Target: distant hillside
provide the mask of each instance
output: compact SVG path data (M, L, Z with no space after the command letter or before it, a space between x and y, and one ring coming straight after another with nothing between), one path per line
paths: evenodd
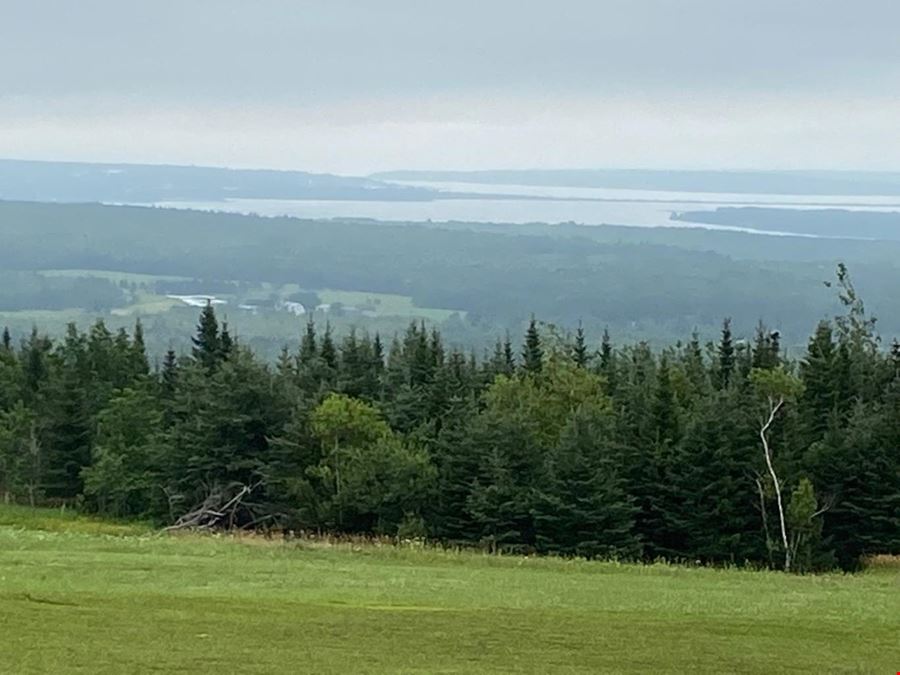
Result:
M157 208L0 202L0 269L34 273L50 270L90 270L95 278L131 281L135 275L202 280L201 287L174 292L211 294L223 282L238 282L244 287L278 286L398 296L410 307L457 311L461 318L452 322L460 343L481 347L480 338L520 330L531 314L558 325L582 324L589 335L599 336L606 327L615 336L671 342L697 331L703 336L717 336L723 316L733 316L735 333L749 335L759 318L782 331L786 346L805 341L811 324L840 310L832 292L823 287L839 259L849 263L859 288L885 336L900 335L900 313L895 289L900 287L900 242L839 241L667 228L622 228L393 223L349 219L305 220ZM65 305L113 308L122 303L107 287L96 286L97 300L85 299L72 304L59 288L42 288L32 279L40 309ZM27 330L37 319L42 327L47 316L11 316ZM290 329L299 336L299 322Z
M391 200L429 200L433 194L430 190L390 185L371 178L349 177L293 171L252 170L188 166L29 161L0 159L0 199L33 201L84 202L132 202L145 203L182 200L215 201L231 198L288 199Z
M683 171L598 169L594 170L503 170L481 171L396 171L373 174L371 178L381 180L405 180L463 182L482 184L503 184L655 190L722 193L756 193L812 195L900 195L900 172L809 171Z

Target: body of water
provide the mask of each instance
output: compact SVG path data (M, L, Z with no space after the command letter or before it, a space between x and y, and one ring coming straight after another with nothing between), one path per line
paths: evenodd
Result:
M236 199L214 202L163 202L160 206L276 216L290 216L313 219L346 218L368 218L387 221L400 221L528 223L575 223L587 225L618 225L640 227L702 227L707 229L756 231L740 228L670 220L672 212L713 210L721 206L751 206L804 209L829 208L869 211L900 211L900 199L887 196L829 196L703 193L636 190L423 182L401 183L432 188L443 192L481 194L485 197L438 199L423 202L395 201L282 200L260 199ZM789 233L759 232L768 235ZM500 194L505 198L488 197Z

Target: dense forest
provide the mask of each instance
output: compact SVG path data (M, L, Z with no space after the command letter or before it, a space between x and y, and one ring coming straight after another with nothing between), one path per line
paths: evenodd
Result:
M235 338L209 305L201 313L190 354L168 353L160 367L150 368L139 322L132 333L109 331L100 320L86 333L72 326L63 340L52 340L35 331L18 345L5 332L0 347L0 496L11 502L67 504L117 517L146 518L166 524L392 535L513 551L650 560L660 558L718 564L756 564L802 571L833 567L854 568L865 554L900 553L900 345L884 350L843 266L835 287L846 311L816 327L800 360L785 359L778 332L760 326L751 340L739 339L726 319L718 340L704 345L696 336L657 352L645 344L588 346L581 328L570 334L532 320L520 347L508 337L481 356L446 347L440 333L415 323L385 344L379 336L353 333L341 339L309 323L296 352L285 348L276 365L266 364Z
M900 276L900 243L822 240L665 228L623 228L529 225L392 223L346 220L306 220L153 208L0 202L0 266L7 270L99 270L205 280L191 292L210 292L212 284L225 282L291 284L310 290L335 289L409 296L416 307L456 311L466 319L441 329L454 345L483 347L499 334L522 331L532 312L549 322L570 326L581 320L588 336L597 341L606 327L618 341L647 340L659 347L698 330L704 341L715 336L722 316L735 316L735 331L749 333L759 318L780 331L787 347L802 346L810 325L838 310L832 296L821 287L838 260L845 259L858 271L856 281L873 308L885 318L880 328L888 336L900 335L900 314L894 311ZM145 324L156 357L175 336L156 315ZM33 318L8 317L16 338L28 332ZM242 320L232 309L228 318L246 336Z
M75 308L98 311L119 307L125 304L125 297L121 288L106 280L94 278L54 278L27 271L0 271L0 311L16 311L32 309L53 310Z

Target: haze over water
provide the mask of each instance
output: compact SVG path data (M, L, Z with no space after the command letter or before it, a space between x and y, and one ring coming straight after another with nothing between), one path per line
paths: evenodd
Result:
M593 226L612 225L639 227L699 227L718 230L743 231L771 235L780 233L752 229L672 220L671 214L692 211L707 211L726 206L762 206L803 209L822 208L888 212L900 209L900 199L894 196L739 194L621 189L482 184L421 181L393 181L401 184L432 188L443 192L485 194L485 198L437 199L432 201L320 200L237 199L209 202L176 201L157 203L158 206L313 219L348 218L366 218L384 221L439 222L549 223L574 223Z

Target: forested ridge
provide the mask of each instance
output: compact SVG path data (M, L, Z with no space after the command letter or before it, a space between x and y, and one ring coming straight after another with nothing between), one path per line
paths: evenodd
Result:
M737 332L749 333L759 317L781 332L788 346L801 345L814 321L838 310L835 301L821 286L839 259L850 262L871 306L882 315L881 329L889 336L900 335L895 289L900 283L900 243L824 240L665 228L621 228L533 225L386 223L352 220L304 220L157 208L71 204L0 202L0 266L9 271L92 270L186 277L204 282L193 292L208 293L215 282L294 284L304 289L334 289L410 296L416 307L459 311L466 319L441 327L454 343L484 346L497 334L522 331L532 313L549 322L570 326L582 319L586 334L597 340L606 326L614 336L646 340L659 347L698 330L705 341L715 335L722 316L733 316ZM146 324L153 353L164 347L174 328L158 315ZM108 309L119 304L122 296L107 284L83 301ZM32 318L8 317L16 336L27 333ZM39 296L38 310L58 307L56 299ZM244 319L231 309L229 318L238 326ZM278 342L266 348L277 353Z
M842 267L837 286L846 313L818 324L799 360L785 358L778 334L761 326L747 342L733 335L726 319L718 341L703 345L696 336L657 352L645 344L588 346L580 328L571 334L533 320L520 346L507 337L482 356L445 347L440 333L415 323L385 345L379 336L353 333L340 340L308 323L297 352L285 350L274 366L257 357L220 324L211 305L202 311L190 354L169 353L156 368L149 364L139 322L132 333L110 332L100 320L85 334L74 327L58 342L34 332L18 345L4 332L0 358L0 498L27 503L68 503L111 516L148 518L164 523L429 537L443 542L566 555L770 565L800 570L856 566L863 555L900 552L900 344L885 349Z

